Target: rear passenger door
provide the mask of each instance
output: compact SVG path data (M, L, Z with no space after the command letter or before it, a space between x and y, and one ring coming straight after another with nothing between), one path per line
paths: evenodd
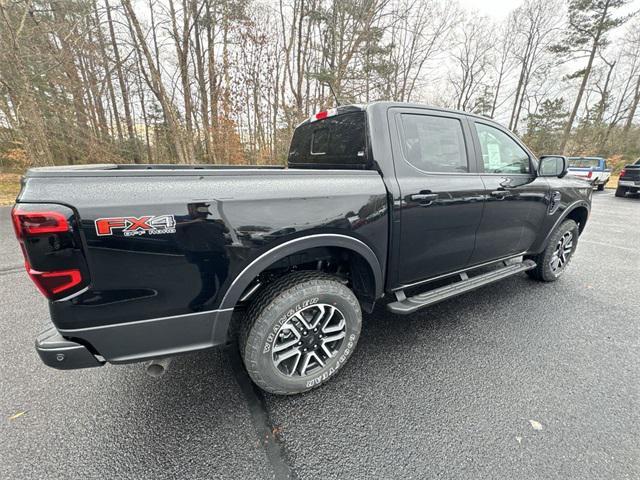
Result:
M398 266L396 284L405 285L466 267L474 249L475 235L481 217L484 186L476 168L474 152L468 123L466 117L452 113L418 108L391 108L388 113L391 131L392 147L396 176L401 194L399 223L391 228L399 228L400 232L396 255Z

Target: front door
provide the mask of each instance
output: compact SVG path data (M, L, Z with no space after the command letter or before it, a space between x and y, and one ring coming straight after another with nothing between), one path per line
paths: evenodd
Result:
M466 267L474 249L475 237L482 213L484 185L476 168L473 146L468 123L465 116L419 108L393 108L389 112L394 163L401 196L400 204L395 207L400 209L400 221L395 228L400 228L397 256L397 273L396 284L405 285Z
M471 127L485 190L484 213L476 237L476 245L470 263L477 264L525 252L535 240L538 226L542 224L547 209L549 185L544 177L537 177L533 157L510 133L494 124L480 120L470 119Z

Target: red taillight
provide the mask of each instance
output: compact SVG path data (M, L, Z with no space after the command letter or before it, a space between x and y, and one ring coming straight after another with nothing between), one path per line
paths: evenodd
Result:
M619 178L621 178L625 176L627 172L624 168L620 173Z
M49 210L47 205L24 204L16 207L12 210L12 219L16 234L24 256L27 273L43 295L48 298L58 298L60 294L81 284L83 280L81 270L77 268L68 268L77 266L77 262L73 262L62 270L58 268L59 262L53 261L61 247L60 239L53 242L46 240L51 236L67 237L72 234L68 220L69 216L62 213L66 207L54 206L62 211ZM36 264L37 269L32 267L32 262Z
M65 232L69 232L69 225L66 218L63 214L54 211L40 212L22 211L15 208L12 211L12 217L16 235L20 238L26 235L30 235L47 234Z
M49 298L57 294L74 287L81 283L82 277L80 270L76 269L50 272L40 272L33 269L26 263L27 272L42 294Z
M591 171L589 171L587 175L587 179L588 177L589 179L593 177L592 176L593 172Z

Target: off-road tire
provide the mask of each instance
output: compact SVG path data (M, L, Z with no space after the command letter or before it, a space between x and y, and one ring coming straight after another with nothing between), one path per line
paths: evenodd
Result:
M536 267L526 272L532 279L543 282L552 282L557 280L566 269L577 247L578 242L579 228L575 221L568 219L563 222L552 234L544 251L537 255L524 257L536 261ZM560 241L569 231L572 236L572 247L569 255L561 271L555 273L552 269L550 263Z
M262 389L273 394L290 395L301 393L320 386L332 378L344 365L354 350L360 335L362 320L362 314L359 302L353 292L337 277L321 272L295 272L281 278L264 288L251 303L242 322L238 338L240 352L246 369L253 382ZM337 352L327 360L323 368L308 375L287 376L278 369L274 362L272 350L277 333L293 314L315 304L333 305L341 313L345 321L345 336Z
M627 193L627 189L623 187L617 187L616 191L615 192L615 197L625 197L626 193Z

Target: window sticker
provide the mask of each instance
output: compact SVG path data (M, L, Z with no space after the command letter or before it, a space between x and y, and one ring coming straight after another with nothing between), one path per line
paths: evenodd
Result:
M500 146L496 143L488 143L487 146L489 164L489 168L492 170L496 169L500 169L502 165L500 151Z

